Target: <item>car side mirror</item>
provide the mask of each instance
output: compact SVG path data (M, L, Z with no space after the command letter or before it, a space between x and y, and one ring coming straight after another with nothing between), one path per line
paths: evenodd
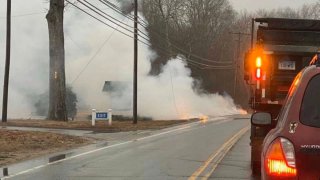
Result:
M272 125L272 117L270 113L260 112L256 112L258 113L254 113L251 117L251 124L252 124L256 126L268 126Z

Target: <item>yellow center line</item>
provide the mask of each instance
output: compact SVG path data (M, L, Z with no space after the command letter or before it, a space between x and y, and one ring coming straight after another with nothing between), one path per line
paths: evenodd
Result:
M249 130L249 126L247 126L247 127L241 130L238 134L237 138L233 139L235 140L231 142L228 147L226 147L219 158L217 160L212 168L202 179L203 180L207 180L215 170L220 162L222 161L225 156L237 141Z
M193 173L188 179L189 180L196 180L205 169L207 169L210 164L217 156L222 154L222 156L218 159L213 168L213 169L202 178L207 179L213 172L216 168L218 164L223 158L231 148L237 141L241 137L249 130L250 126L246 126L233 136L226 142L213 154L206 160L204 164Z

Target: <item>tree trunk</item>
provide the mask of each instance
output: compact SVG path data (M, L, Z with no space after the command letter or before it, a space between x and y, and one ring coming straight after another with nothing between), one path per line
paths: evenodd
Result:
M63 24L64 4L64 0L50 0L50 8L46 17L48 23L49 37L49 52L50 56L49 79L49 95L50 93L49 104L48 119L55 120L67 121L68 119L67 115L66 102L66 96L65 73L65 60L64 39Z

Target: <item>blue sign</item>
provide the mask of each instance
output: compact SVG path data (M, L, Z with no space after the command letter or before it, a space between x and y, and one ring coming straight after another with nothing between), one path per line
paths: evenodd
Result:
M96 119L107 119L108 117L108 113L106 112L97 112L96 115Z

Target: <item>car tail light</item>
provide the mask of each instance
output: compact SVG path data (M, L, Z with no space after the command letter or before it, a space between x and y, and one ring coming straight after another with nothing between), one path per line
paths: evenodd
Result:
M295 155L294 148L291 142L288 140L284 138L279 138L274 141L268 149L267 152L265 160L266 167L266 173L271 176L287 177L291 177L296 176L297 173L295 161Z

